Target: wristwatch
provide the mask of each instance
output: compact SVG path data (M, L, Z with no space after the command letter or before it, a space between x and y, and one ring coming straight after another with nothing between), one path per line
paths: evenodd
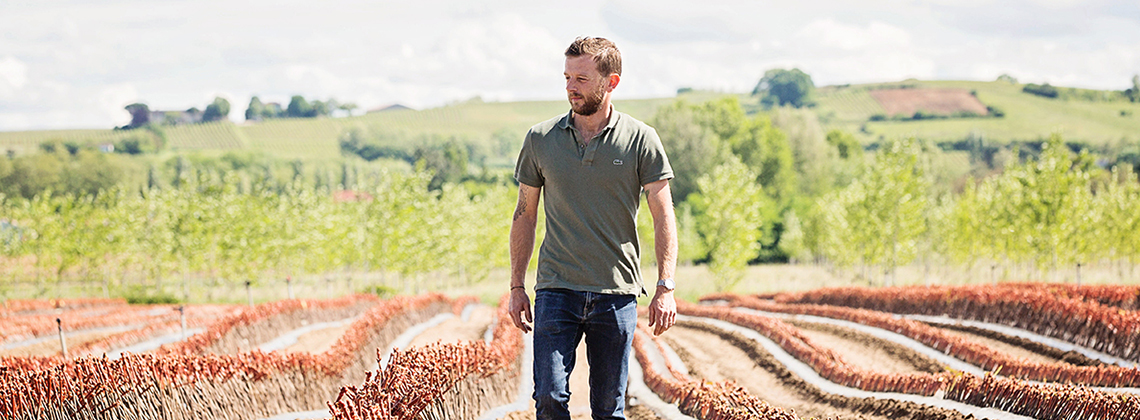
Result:
M667 290L671 291L675 290L675 283L673 279L672 278L668 278L666 279L662 279L657 282L657 286L664 286Z

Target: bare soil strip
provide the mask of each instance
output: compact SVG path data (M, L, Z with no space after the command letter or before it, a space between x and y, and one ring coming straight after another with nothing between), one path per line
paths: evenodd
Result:
M343 325L312 331L298 337L297 342L282 350L285 352L290 353L294 352L320 354L325 352L332 347L341 336L351 327L351 323L347 323Z
M1054 362L1059 361L1079 366L1095 366L1106 365L1101 361L1090 358L1074 350L1065 351L1023 338L1005 334L999 332L972 326L951 324L941 324L929 323L932 327L956 331L968 334L971 338L980 341L985 338L1005 343L1043 357ZM996 350L998 347L993 346Z
M843 359L864 369L881 372L898 373L936 373L944 371L945 367L907 347L844 327L803 321L791 320L785 321L799 328L815 342L838 352Z
M760 397L775 405L795 409L801 417L834 415L841 419L881 419L918 420L922 419L941 420L975 418L953 410L934 407L914 402L885 399L848 397L826 393L790 371L759 343L738 333L726 330L701 322L678 321L678 331L682 328L703 331L711 335L703 338L719 337L721 344L711 346L714 359L719 363L724 359L723 355L735 349L745 353L752 364L779 381L779 385L773 385L770 389L754 391L745 381L726 374L727 378L734 379ZM792 397L808 404L802 409L796 406L775 401L765 396L768 391L776 390L777 386L783 390L777 393L791 394ZM737 366L736 370L717 368L729 374L751 375L757 372L746 366ZM689 371L696 371L701 367L694 363L689 363ZM820 410L824 414L814 414L811 409ZM680 346L674 346L679 353Z
M850 409L838 408L820 400L817 395L813 395L790 383L778 373L757 362L754 356L728 339L729 333L702 324L691 322L678 322L676 326L662 337L684 362L692 377L710 381L733 380L761 399L775 406L793 410L802 417L832 417L840 419L888 419L888 417L862 414ZM773 367L778 363L771 359ZM792 374L785 371L786 376Z
M952 335L984 345L997 352L1005 353L1013 357L1024 359L1036 363L1057 363L1058 359L1048 357L1008 343L974 334L950 329L946 329L945 332Z
M495 314L495 308L485 305L475 305L466 321L461 317L455 317L425 331L414 339L408 347L414 347L432 344L437 342L450 343L456 343L462 341L472 341L483 340L484 333L491 324Z
M1137 362L1124 359L1055 338L1042 335L1022 329L1000 324L979 321L956 319L943 316L911 315L901 315L903 318L940 326L949 325L959 325L975 327L1025 339L1066 352L1071 351L1108 364L1115 364L1119 366L1138 366Z

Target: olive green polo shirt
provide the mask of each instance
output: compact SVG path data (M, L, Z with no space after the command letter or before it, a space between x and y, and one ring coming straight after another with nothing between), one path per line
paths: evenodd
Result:
M519 183L542 188L546 221L546 234L539 253L536 289L559 288L610 294L644 294L640 271L639 244L636 226L636 218L643 184L674 178L660 139L653 128L623 113L613 111L606 127L587 144L571 122L571 113L537 124L528 132L518 159L515 176Z

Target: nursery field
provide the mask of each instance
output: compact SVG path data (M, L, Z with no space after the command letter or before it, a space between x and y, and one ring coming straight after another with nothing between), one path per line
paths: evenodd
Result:
M652 336L643 324L635 337L626 413L630 419L1140 419L1140 286L1082 286L1046 283L1007 283L995 285L870 288L847 287L761 294L714 294L679 304L678 325L660 336ZM502 299L496 307L475 298L426 294L382 299L366 294L319 300L284 300L256 305L129 305L118 299L10 300L0 308L0 412L5 419L310 419L533 419L530 337L512 326ZM585 353L579 347L578 366L570 381L570 410L574 419L589 419Z

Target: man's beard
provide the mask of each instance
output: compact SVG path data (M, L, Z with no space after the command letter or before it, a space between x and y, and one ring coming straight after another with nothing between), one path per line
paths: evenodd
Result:
M574 113L583 116L589 116L598 112L604 98L606 92L603 85L599 85L598 89L592 92L586 92L580 96L582 96L583 102L576 107L572 101L571 106Z

